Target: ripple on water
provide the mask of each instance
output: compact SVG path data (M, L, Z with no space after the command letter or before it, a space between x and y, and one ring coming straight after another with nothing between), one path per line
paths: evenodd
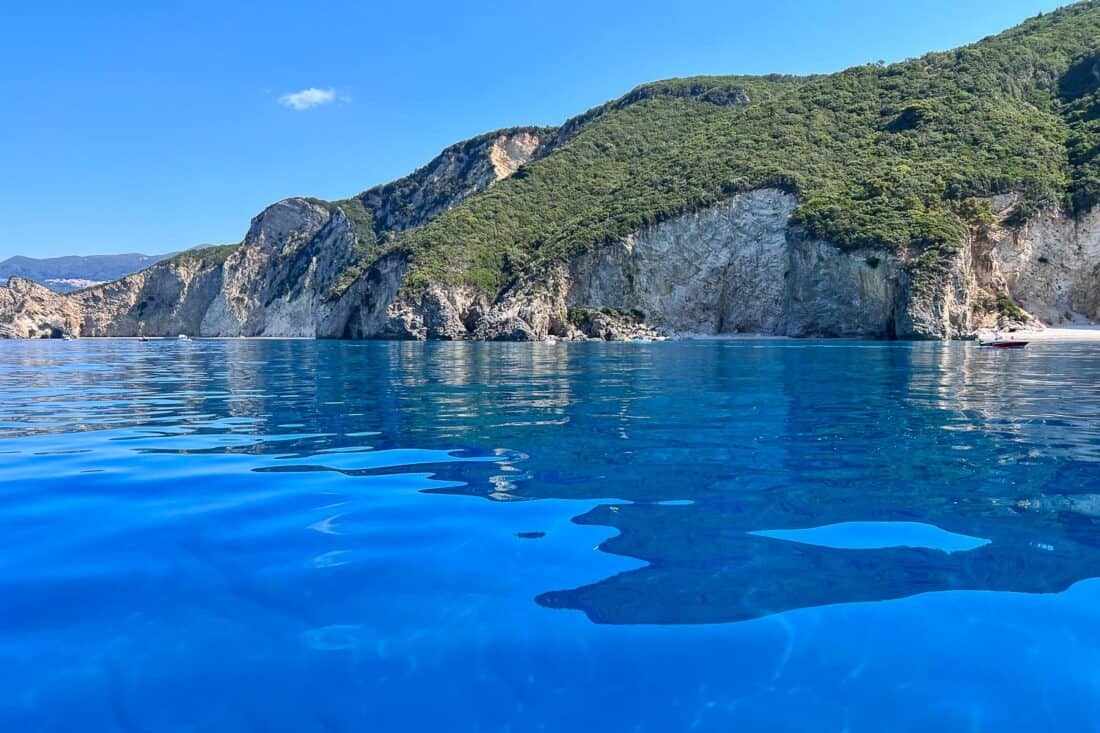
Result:
M0 726L6 730L407 730L448 728L582 730L882 729L901 710L917 722L906 729L964 730L982 710L989 729L1083 729L1100 715L1093 678L1100 652L1095 612L1100 566L1100 362L1089 345L1044 346L1004 356L961 345L787 342L531 345L339 343L232 340L158 344L132 342L4 343L0 365L0 678ZM112 704L103 703L109 667Z

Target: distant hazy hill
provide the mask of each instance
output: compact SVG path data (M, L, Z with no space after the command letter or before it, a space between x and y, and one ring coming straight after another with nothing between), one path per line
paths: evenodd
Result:
M111 255L67 256L50 258L12 257L0 262L0 284L12 276L18 276L37 281L58 292L65 292L116 279L141 270L171 255L148 255L137 253Z

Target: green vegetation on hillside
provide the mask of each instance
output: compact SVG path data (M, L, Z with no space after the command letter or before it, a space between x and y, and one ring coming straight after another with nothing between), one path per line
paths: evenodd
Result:
M226 245L215 245L190 249L179 253L168 260L169 264L178 265L188 263L196 263L202 266L219 266L225 263L229 256L239 248L240 244L228 244Z
M333 203L347 218L355 234L355 242L357 263L343 271L333 286L331 295L341 295L360 276L367 265L374 260L379 252L379 244L375 233L372 215L358 196Z
M1060 80L1059 96L1065 106L1063 113L1070 129L1067 145L1071 174L1070 196L1072 205L1076 210L1083 211L1100 202L1100 51L1078 60Z
M1013 190L1024 195L1016 215L1023 220L1040 206L1057 204L1078 212L1100 201L1100 98L1095 71L1100 45L1100 3L1085 2L1033 19L1012 30L970 46L891 65L869 65L819 77L722 77L675 80L648 85L562 126L570 134L547 155L421 227L369 245L370 256L397 247L413 255L412 284L430 279L465 280L493 292L536 262L565 257L579 249L621 237L635 229L714 202L736 191L776 185L799 194L801 203L793 219L812 234L843 246L926 253L929 264L959 241L967 225L988 223L992 212L980 198Z

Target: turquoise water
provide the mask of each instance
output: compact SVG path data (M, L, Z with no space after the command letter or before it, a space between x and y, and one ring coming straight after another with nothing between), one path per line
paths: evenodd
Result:
M568 345L272 341L150 341L0 342L0 731L815 731L1097 731L1100 727L1100 353L1091 345L1042 343L1003 354L964 344L762 341Z

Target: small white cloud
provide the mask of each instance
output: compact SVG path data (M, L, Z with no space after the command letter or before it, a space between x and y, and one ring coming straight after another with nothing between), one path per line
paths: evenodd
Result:
M285 107L300 111L306 110L318 106L331 103L336 100L336 94L334 89L320 89L311 87L297 92L285 94L279 97L278 102Z

